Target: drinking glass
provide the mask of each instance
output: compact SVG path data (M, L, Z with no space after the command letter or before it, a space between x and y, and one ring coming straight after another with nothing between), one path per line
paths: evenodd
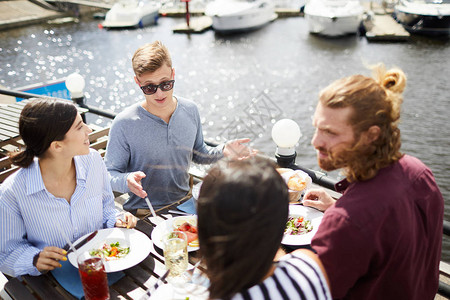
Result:
M188 267L187 237L185 233L181 231L174 231L164 235L162 240L164 245L164 251L165 265L169 272L167 279L172 285L177 286L181 285L185 283L187 279L184 275Z
M98 257L91 257L88 252L84 252L77 257L78 268L86 300L107 300L110 298L106 271L105 270L102 259Z

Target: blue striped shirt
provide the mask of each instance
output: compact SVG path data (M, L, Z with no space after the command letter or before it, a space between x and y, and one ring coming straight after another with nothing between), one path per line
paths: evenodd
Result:
M325 300L332 299L325 277L316 262L305 254L300 252L294 252L280 259L273 274L261 283L233 296L231 300L294 300L298 299L307 300Z
M17 276L26 274L35 275L41 275L32 263L34 256L47 246L63 247L67 242L61 231L73 241L86 234L102 228L115 226L116 210L114 204L114 198L105 166L101 157L97 151L91 149L90 154L74 157L77 185L69 203L66 199L56 197L47 191L44 185L37 157L29 167L21 169L6 179L0 187L0 271L11 276Z

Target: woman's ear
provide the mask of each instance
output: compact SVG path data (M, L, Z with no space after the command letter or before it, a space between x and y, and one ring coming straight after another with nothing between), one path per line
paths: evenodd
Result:
M52 141L48 149L49 150L52 152L60 152L62 150L63 146L61 141Z

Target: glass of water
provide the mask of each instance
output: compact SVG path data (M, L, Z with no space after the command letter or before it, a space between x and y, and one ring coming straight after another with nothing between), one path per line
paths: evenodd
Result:
M164 251L165 265L169 272L167 279L168 282L175 286L184 284L186 281L185 273L188 267L187 237L185 233L181 231L174 231L164 235L163 237Z

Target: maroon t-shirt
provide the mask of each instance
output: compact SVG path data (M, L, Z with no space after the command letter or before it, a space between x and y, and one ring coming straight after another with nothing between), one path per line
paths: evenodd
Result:
M434 299L438 286L441 251L444 201L432 173L421 161L405 154L398 162L379 171L376 177L366 181L349 184L345 179L336 185L337 191L344 191L341 198L325 212L322 222L311 244L323 263L330 280L332 296L336 299L380 299L384 300L395 299L421 300Z

